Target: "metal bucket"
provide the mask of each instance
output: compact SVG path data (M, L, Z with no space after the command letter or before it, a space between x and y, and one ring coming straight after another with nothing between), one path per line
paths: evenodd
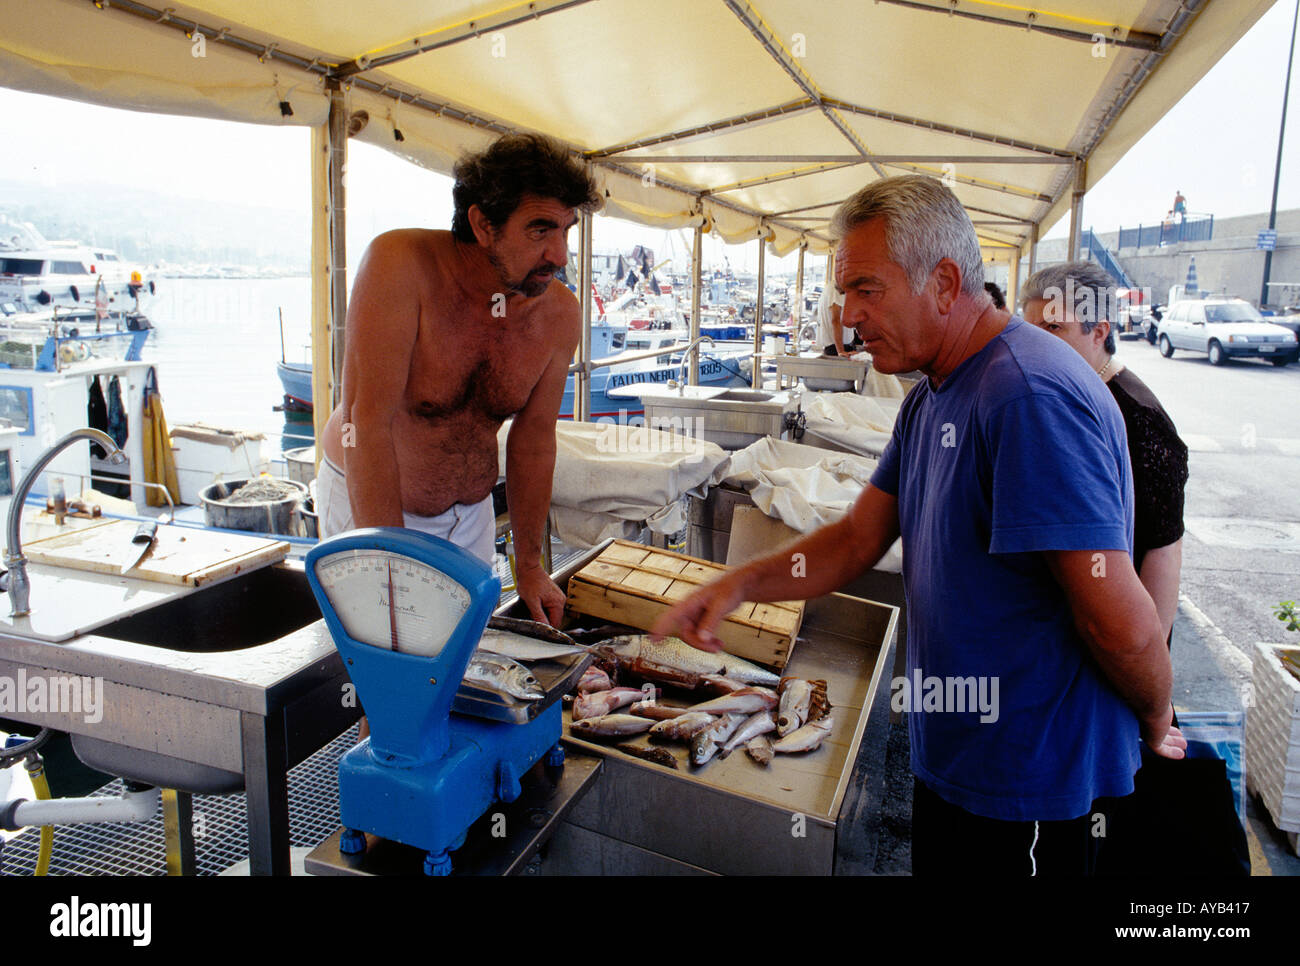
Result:
M228 499L252 480L244 479L213 483L201 491L200 500L204 508L205 523L209 526L263 533L294 535L298 532L295 521L300 505L308 496L307 486L299 482L277 477L272 479L289 484L294 490L281 499L244 503L232 503Z
M287 475L290 480L306 485L310 483L316 476L315 446L311 445L283 452L287 465Z

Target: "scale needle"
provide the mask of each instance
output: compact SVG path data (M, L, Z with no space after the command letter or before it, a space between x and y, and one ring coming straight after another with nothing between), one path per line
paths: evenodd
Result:
M390 561L387 565L388 579L388 605L390 624L391 646L393 651L400 651L398 637L395 602L394 597L394 588Z

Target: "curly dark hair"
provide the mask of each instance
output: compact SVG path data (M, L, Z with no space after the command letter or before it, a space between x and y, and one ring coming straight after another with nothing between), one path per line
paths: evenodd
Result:
M566 206L589 212L597 210L603 202L595 182L584 168L560 142L542 135L530 134L506 134L482 152L460 158L453 170L455 181L453 189L454 210L452 233L457 240L469 243L476 240L468 219L468 209L476 204L494 228L502 227L526 194L557 200Z

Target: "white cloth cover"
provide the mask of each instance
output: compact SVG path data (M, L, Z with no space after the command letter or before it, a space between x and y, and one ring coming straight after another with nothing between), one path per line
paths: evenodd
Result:
M567 545L580 548L592 547L608 536L635 539L642 524L659 533L676 533L686 526L681 502L686 495L704 496L714 472L728 461L728 453L714 443L660 431L623 425L557 421L556 426L557 455L552 485L551 520L553 533ZM500 467L508 474L506 443L511 424L508 420L498 434Z
M864 456L836 452L767 437L733 454L730 463L715 473L715 483L722 482L745 489L760 510L802 533L808 533L839 520L845 515L868 482L877 460ZM901 572L901 542L896 542L874 569Z
M852 393L817 393L805 395L803 407L807 431L849 452L877 458L889 441L902 398L863 396Z

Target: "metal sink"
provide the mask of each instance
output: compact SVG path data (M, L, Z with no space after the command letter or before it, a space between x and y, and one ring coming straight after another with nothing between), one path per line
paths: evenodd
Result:
M169 601L147 610L98 627L94 632L100 636L189 653L203 653L247 650L278 639L321 619L319 608L310 588L300 574L287 568L265 567Z
M775 394L770 392L751 390L732 389L711 398L710 402L745 402L749 403L760 402L771 402Z
M737 388L721 390L686 386L686 392L680 395L671 390L642 396L647 426L700 438L731 450L740 449L766 436L782 438L801 409L798 393Z

